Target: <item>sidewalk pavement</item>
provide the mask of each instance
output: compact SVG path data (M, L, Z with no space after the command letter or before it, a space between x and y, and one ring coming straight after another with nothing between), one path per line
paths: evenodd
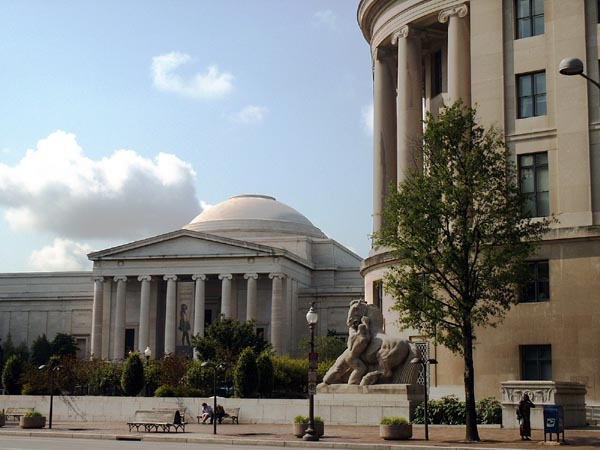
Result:
M53 421L53 429L30 430L20 429L18 423L10 422L0 429L0 435L73 438L186 442L194 443L215 442L232 445L298 446L320 448L355 449L359 450L372 449L380 450L406 448L412 450L423 450L432 448L499 449L521 449L528 450L537 449L544 444L544 436L542 430L533 430L531 441L521 441L518 430L486 426L479 426L480 442L472 443L465 442L465 426L429 426L429 441L424 440L424 425L413 425L413 438L407 441L386 441L379 438L379 426L325 425L325 435L317 442L304 442L292 434L293 424L222 424L217 426L217 435L213 435L213 425L188 423L185 433L145 433L129 432L125 422L75 422ZM600 428L595 427L564 430L566 444L579 450L600 448ZM558 445L555 441L545 445Z

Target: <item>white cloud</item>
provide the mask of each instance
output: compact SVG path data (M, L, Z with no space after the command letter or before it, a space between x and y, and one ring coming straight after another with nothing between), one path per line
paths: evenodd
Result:
M198 73L187 79L175 73L176 69L192 60L191 56L187 54L178 52L173 52L153 57L152 63L152 74L154 86L158 89L163 91L175 93L186 97L190 97L196 99L208 99L221 97L227 94L233 90L233 86L232 81L234 77L230 73L224 72L220 73L217 66L211 65L204 74Z
M93 250L89 245L79 243L66 239L55 238L53 244L32 252L29 259L29 270L36 271L68 271L91 270L92 266L91 261L88 260L86 255Z
M337 30L337 25L336 23L337 19L335 14L330 10L323 10L317 11L314 15L314 23L317 25L323 25L333 30Z
M249 124L262 122L268 110L264 107L249 105L244 108L238 112L230 116L231 120L238 123Z
M151 160L146 158L131 150L118 150L106 157L96 161L86 157L74 134L57 131L38 142L36 148L28 150L25 156L13 167L0 163L0 205L5 207L4 217L13 231L25 230L46 231L65 238L139 238L177 229L189 222L199 211L199 202L195 193L195 173L191 166L174 155L161 153Z
M374 118L374 113L373 104L363 107L361 114L362 121L363 127L366 133L373 136L374 124L373 125Z

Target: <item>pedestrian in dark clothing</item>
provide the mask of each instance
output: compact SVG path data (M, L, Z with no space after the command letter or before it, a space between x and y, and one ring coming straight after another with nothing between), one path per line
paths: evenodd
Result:
M535 406L527 394L523 394L523 396L517 408L517 418L519 422L521 439L524 440L531 440L531 431L530 412L531 408L534 408Z

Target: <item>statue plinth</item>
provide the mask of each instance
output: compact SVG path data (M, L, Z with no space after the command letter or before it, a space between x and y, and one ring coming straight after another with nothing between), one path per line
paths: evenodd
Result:
M408 420L412 420L415 408L424 398L424 386L412 384L377 384L364 386L347 384L328 384L321 383L317 388L315 399L319 413L323 417L329 417L328 422L335 423L343 414L344 418L343 423L351 423L350 417L354 419L357 424L366 424L373 425L378 424L382 416L403 416Z

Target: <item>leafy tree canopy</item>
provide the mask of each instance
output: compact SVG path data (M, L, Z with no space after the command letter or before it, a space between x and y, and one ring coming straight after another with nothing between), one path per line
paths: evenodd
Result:
M384 289L395 298L394 308L398 313L401 327L418 329L425 336L436 340L463 357L465 366L465 386L467 414L467 440L479 440L475 420L474 377L472 356L475 327L496 326L517 298L518 286L528 277L526 261L535 251L537 243L548 229L550 220L540 219L532 220L524 214L523 198L517 185L514 161L498 130L486 130L476 122L476 111L458 102L435 115L427 114L423 139L423 169L407 173L405 178L387 199L383 214L384 227L374 236L376 245L390 248L400 262L389 270L384 278Z
M192 342L195 349L198 353L200 360L207 361L213 361L220 364L223 363L227 366L233 367L240 354L245 348L250 347L257 355L270 347L263 337L256 334L254 322L250 321L241 322L235 319L227 318L223 319L208 326L205 331L205 337L203 338L198 335L193 337Z
M58 333L53 340L51 344L52 350L53 355L74 357L76 354L78 349L76 339L71 335L63 333Z

